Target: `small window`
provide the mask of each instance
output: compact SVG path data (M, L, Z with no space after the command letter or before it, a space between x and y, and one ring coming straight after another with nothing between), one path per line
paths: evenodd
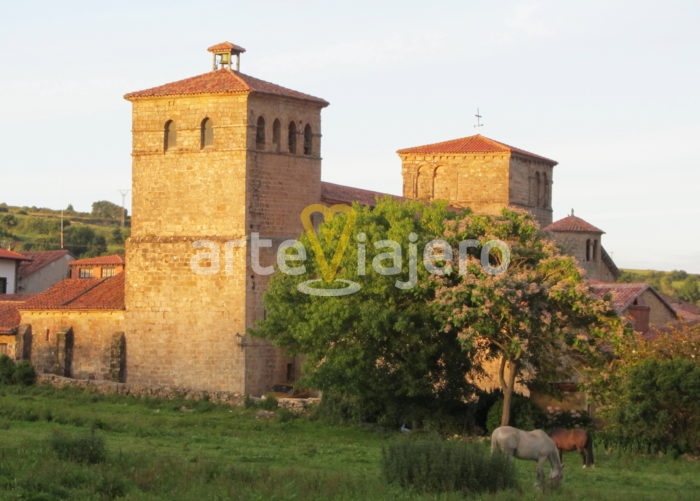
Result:
M308 123L304 129L304 155L312 155L312 131L311 127Z
M295 122L289 122L288 133L288 149L289 153L296 154L296 149L297 131Z
M549 186L548 177L546 173L544 173L543 176L543 194L542 207L544 208L548 208L549 206Z
M7 292L7 278L3 277L0 277L0 294L6 294Z
M539 207L541 200L540 196L541 190L541 182L540 173L536 171L535 178L535 205Z
M104 278L113 277L116 273L116 268L117 267L109 265L111 266L103 266L102 269L101 274L103 279Z
M279 153L281 146L281 124L278 118L274 120L273 127L273 150Z
M587 239L586 242L586 262L591 261L592 247L592 243L590 239Z
M260 116L257 121L256 134L256 148L261 150L265 148L265 141L266 143L265 134L265 122L264 117Z
M213 128L211 119L206 118L201 122L200 141L200 146L202 149L208 146L213 146Z
M168 120L165 124L164 129L164 151L167 151L172 148L176 147L177 137L175 124L172 120Z
M596 239L597 240L593 240L592 249L592 260L595 261L597 260L598 248L598 240Z
M293 363L287 363L286 378L288 383L290 382L294 382L295 377L295 368Z
M92 278L92 269L90 268L79 268L79 278L85 279L86 278Z

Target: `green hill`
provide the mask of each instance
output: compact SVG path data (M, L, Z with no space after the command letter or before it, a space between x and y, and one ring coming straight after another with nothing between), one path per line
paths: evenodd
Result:
M105 254L117 253L124 254L124 240L128 237L130 221L126 217L124 229L121 226L122 208L110 202L100 201L93 204L92 213L76 212L70 205L63 213L63 234L64 248L68 249L76 257L90 257ZM0 246L18 251L52 250L61 248L61 210L33 207L16 207L1 203L0 208Z
M668 296L695 304L700 306L700 275L677 270L668 272L649 270L635 270L627 269L622 271L619 281L624 282L644 282L648 283L663 294Z

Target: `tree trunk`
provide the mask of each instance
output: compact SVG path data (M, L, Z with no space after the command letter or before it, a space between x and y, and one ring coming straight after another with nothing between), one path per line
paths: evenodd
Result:
M503 400L503 406L500 426L508 426L510 422L511 407L515 381L518 369L518 365L517 362L509 361L504 357L502 359L499 371L499 378L504 397ZM508 373L506 379L506 368Z

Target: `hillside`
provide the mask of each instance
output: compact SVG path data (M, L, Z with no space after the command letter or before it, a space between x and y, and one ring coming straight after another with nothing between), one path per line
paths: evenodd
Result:
M700 306L700 275L694 274L690 274L684 271L673 271L669 272L649 270L638 270L627 269L623 270L619 281L624 282L647 282L664 295Z
M63 211L64 245L75 257L89 257L111 253L124 254L124 240L128 237L130 220L126 218L125 227L121 228L122 208L108 201L95 202L91 213L74 211L70 206ZM42 250L61 249L61 210L33 207L14 207L0 202L0 247L19 251Z

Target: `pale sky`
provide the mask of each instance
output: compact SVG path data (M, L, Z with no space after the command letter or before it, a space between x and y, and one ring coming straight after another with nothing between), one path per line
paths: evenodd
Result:
M1 157L0 200L11 204L60 208L72 203L78 210L89 210L92 201L106 199L120 203L119 189L130 188L130 106L122 94L209 71L211 61L205 47L227 39L246 48L241 69L245 73L327 99L332 104L323 111L323 179L328 181L399 194L403 183L396 149L475 134L473 114L478 106L485 118L482 134L560 161L555 169L553 202L556 220L574 208L578 215L607 231L602 242L620 267L700 270L700 2L694 0L640 1L377 1L234 1L4 2L0 6L0 135Z

